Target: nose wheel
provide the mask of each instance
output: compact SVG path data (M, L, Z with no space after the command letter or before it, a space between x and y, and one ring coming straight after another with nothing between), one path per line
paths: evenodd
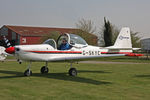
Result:
M32 71L29 69L28 69L24 72L24 76L31 76L32 75Z
M32 71L30 69L31 66L31 62L29 62L28 69L26 71L25 69L24 76L31 76L32 75Z

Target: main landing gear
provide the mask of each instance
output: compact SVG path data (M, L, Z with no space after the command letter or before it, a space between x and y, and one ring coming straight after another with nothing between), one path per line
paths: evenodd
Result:
M46 62L46 65L41 68L41 73L44 74L49 72L49 70L47 66L48 66L48 62Z
M72 63L71 61L70 67L71 67L68 72L70 76L77 76L77 72L76 68L72 68Z
M76 68L73 68L72 66L72 62L71 62L69 71L68 72L69 75L72 76L77 76L77 72ZM48 66L48 62L46 62L45 66L41 67L41 70L40 70L42 74L45 74L49 72L49 70L47 66ZM32 75L32 71L30 70L31 66L31 62L29 62L28 69L26 71L25 69L24 76L31 76Z
M31 62L29 62L28 69L26 71L25 69L24 76L31 76L32 75L32 71L30 70L31 66ZM45 66L41 67L41 73L44 74L49 72L49 70L47 66L48 66L48 62L46 62Z

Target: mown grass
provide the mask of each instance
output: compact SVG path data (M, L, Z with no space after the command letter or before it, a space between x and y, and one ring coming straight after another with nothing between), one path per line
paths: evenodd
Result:
M66 67L67 63L49 63L50 73L48 74L41 75L40 72L40 68L45 64L43 63L33 63L32 65L32 69L33 75L30 77L24 77L23 74L24 70L26 69L27 63L24 63L20 65L16 62L3 62L5 63L0 63L0 98L4 100L149 100L150 96L150 65L148 64L140 63L142 64L82 64L74 64L74 65L78 70L78 77L72 77L67 75L69 67L70 66Z

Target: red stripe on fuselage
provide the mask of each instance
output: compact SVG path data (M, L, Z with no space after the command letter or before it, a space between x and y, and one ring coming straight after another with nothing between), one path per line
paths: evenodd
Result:
M24 51L27 52L40 53L49 53L62 54L81 54L83 52L79 51Z
M138 54L130 52L101 52L101 54L126 54L126 56L145 56L142 54Z
M130 54L132 52L101 52L101 54Z

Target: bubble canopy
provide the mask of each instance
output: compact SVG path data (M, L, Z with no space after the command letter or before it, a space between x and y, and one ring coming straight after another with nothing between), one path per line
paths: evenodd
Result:
M84 39L79 36L78 35L65 33L65 34L62 35L58 38L57 43L57 44L59 47L64 39L67 40L68 43L73 46L81 45L85 46L88 45Z
M49 39L44 42L43 43L43 44L47 44L51 45L54 49L59 49L60 46L63 42L63 40L66 40L69 44L70 45L73 47L80 47L78 48L86 47L88 45L84 39L79 36L78 35L65 33L65 34L60 35L58 39L57 38L57 42L56 43L54 39Z

